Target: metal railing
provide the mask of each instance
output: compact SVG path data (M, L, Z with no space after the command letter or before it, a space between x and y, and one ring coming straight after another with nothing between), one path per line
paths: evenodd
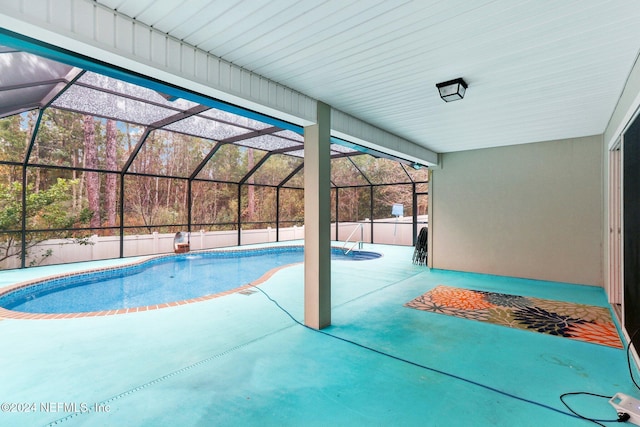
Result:
M358 224L350 234L345 241L343 247L343 251L345 255L352 251L357 245L360 251L363 247L364 233L364 229L363 224ZM350 240L358 229L360 229L360 239L355 241L347 250L347 246L350 242L351 244Z

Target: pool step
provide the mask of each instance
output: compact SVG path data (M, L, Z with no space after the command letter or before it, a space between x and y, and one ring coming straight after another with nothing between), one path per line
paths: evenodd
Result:
M367 251L356 250L354 251L350 251L352 252L348 255L353 257L353 260L369 260L378 258L382 255L381 254L373 252Z

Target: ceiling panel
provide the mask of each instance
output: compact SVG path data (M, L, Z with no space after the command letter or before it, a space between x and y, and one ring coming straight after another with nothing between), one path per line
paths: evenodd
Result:
M262 2L257 2L244 9L244 16L239 16L234 20L229 18L229 13L205 15L210 18L209 26L203 26L184 39L188 42L194 44L209 52L217 52L216 56L222 57L229 52L231 45L237 46L230 51L238 54L247 55L251 52L262 52L265 47L280 43L287 40L295 40L299 37L297 33L314 24L314 16L321 16L322 3L305 1L297 2L293 8L291 1L281 0L262 5ZM255 56L264 57L263 52ZM252 31L246 31L249 27Z
M138 16L144 11L153 8L157 9L161 7L165 8L172 4L174 5L178 2L151 0L138 0L134 1L126 0L104 0L97 2L130 17L136 18Z
M589 0L558 1L492 0L409 1L405 0L270 0L189 0L181 1L159 0L97 0L106 6L246 69L327 103L340 110L437 152L446 152L598 134L604 131L640 49L640 2ZM446 104L438 97L435 83L462 76L470 85L464 100Z

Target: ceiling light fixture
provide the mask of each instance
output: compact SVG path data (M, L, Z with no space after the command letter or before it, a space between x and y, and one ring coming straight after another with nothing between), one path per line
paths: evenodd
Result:
M441 98L446 102L449 102L463 99L465 93L468 86L466 82L461 78L457 78L452 80L441 83L436 84Z

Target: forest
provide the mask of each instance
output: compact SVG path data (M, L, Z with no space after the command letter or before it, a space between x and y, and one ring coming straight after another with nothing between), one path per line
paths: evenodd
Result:
M58 108L49 107L42 110L33 110L0 119L0 261L25 253L45 239L66 238L85 245L90 235L148 234L155 231L166 233L189 229L211 231L301 225L304 219L303 158L289 153L271 153L251 146L211 140L186 133L151 127ZM413 181L418 192L426 193L428 174L426 170L415 170L392 160L359 154L333 158L331 164L332 200L332 221L362 221L366 219L390 218L393 203L403 203L406 217L413 214ZM426 197L416 209L426 214Z

